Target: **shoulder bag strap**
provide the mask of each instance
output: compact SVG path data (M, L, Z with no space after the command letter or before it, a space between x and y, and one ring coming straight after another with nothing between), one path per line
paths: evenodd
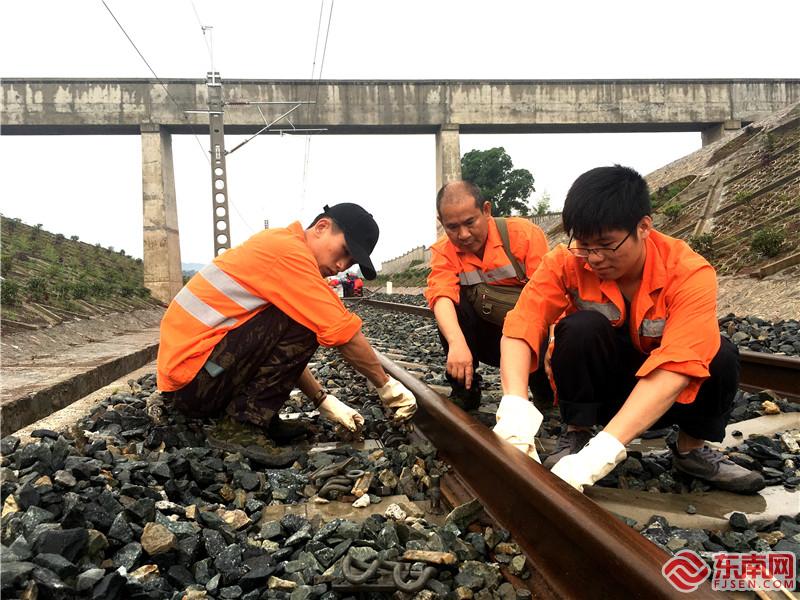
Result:
M495 217L494 219L500 234L505 252L516 272L516 276L521 282L526 283L528 279L523 268L521 266L516 258L512 253L510 249L510 244L506 220L502 217Z

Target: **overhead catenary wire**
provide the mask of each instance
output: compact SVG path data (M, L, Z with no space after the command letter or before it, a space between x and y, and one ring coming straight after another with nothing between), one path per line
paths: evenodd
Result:
M334 4L335 0L331 0L326 29L320 66L317 76L315 90L316 93L314 102L315 106L314 116L318 117L319 113L318 104L319 94L319 90L326 53L332 19ZM309 169L310 158L311 136L307 134L304 152L303 181L303 186L301 204L301 212L304 206ZM314 74L316 66L323 13L325 0L321 0L315 44L311 73L311 80L314 81ZM309 90L309 99L310 101L311 90Z
M115 22L144 63L155 79L157 83L161 86L168 97L187 121L187 123L206 160L211 164L209 153L205 150L191 123L183 112L183 108L178 103L170 93L167 87L158 76L153 68L136 45L133 40L108 5L105 0L101 0L103 5L109 13Z
M318 75L317 94L317 101L319 96L319 82L321 79L325 61L330 30L334 5L335 0L331 0L331 2L328 20L325 37L325 41L323 47L323 51Z
M310 147L310 136L305 136L302 184L303 184L301 198L301 213L303 211L306 192L307 176ZM313 81L315 72L321 26L324 7L324 0L320 0L320 6L317 29L315 37L315 42L314 51L312 59L312 67L310 76L310 80ZM310 101L311 94L309 89L308 101Z
M204 25L195 5L194 0L189 0L192 10L203 35L203 39L209 55L210 67L210 72L214 74L213 38L212 34L213 30L213 26L208 25ZM244 217L230 197L227 198L228 203L244 225L251 233L255 233L257 229L253 228L245 217ZM209 111L200 111L207 113Z
M200 27L203 34L203 39L209 55L210 67L210 71L214 72L213 40L213 26L204 25L197 10L194 0L189 0L196 19ZM208 37L205 36L208 31Z
M184 113L184 110L170 93L167 87L158 76L150 64L146 59L124 27L107 4L105 0L100 0L104 6L147 67L157 82L163 89L165 93L170 100L187 120L190 130L208 164L211 165L210 153L204 148L192 124ZM255 232L255 230L242 215L236 206L229 198L228 202L245 225L251 232ZM192 6L199 21L199 16L192 2Z

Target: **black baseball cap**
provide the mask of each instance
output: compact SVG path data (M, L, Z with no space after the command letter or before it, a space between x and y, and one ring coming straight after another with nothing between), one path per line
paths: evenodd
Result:
M361 269L362 273L367 280L373 280L377 275L369 255L374 249L379 237L379 228L372 215L359 205L352 203L342 203L332 206L324 205L324 215L331 217L343 232L349 252Z

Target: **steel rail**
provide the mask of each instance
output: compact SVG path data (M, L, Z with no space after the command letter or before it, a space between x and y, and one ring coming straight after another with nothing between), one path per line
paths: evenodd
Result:
M741 387L750 391L770 390L795 402L800 402L800 358L745 350L740 350L740 360L741 370L740 377ZM382 309L418 315L433 319L433 313L428 307L380 301L364 298L360 303Z
M740 350L740 363L741 369L740 376L741 386L751 391L757 391L768 389L795 402L800 402L800 358L795 357Z
M407 304L381 301L368 298L348 298L349 304L360 304L367 305L394 312L399 312L417 315L430 318L434 318L433 312L428 308L424 306L419 306Z
M414 394L419 406L414 422L437 448L476 494L491 517L510 531L528 558L535 573L541 578L544 596L566 598L609 598L674 599L686 598L663 577L661 570L669 555L611 514L528 458L380 353L376 353L384 369ZM707 582L692 594L694 598L716 598Z

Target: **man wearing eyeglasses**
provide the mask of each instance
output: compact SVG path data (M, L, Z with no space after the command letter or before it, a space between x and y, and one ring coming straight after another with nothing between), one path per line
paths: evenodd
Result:
M566 426L553 452L543 464L578 490L599 480L626 458L625 445L650 428L679 425L679 436L671 448L675 468L725 490L753 494L765 486L762 476L735 464L704 441L722 441L738 382L738 353L734 345L720 336L716 315L717 284L714 269L685 243L654 230L647 184L634 169L618 166L595 168L578 177L567 194L561 218L571 242L548 253L506 319L501 344L501 374L505 403L526 402L528 374L538 366L538 354L552 325L559 318L544 364L555 382L561 415ZM591 428L601 424L605 428L592 438Z

